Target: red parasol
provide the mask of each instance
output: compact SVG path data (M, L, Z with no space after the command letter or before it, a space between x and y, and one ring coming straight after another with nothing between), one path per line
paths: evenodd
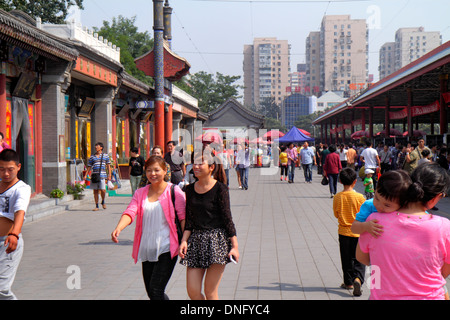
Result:
M272 136L276 137L275 138L275 139L283 137L285 134L283 132L276 130L270 130L272 131L268 131L265 135L264 133L263 137L268 140L272 140ZM275 136L278 134L278 137Z
M221 144L223 143L223 139L221 134L219 132L215 131L208 131L206 132L195 139L197 141L201 141L204 143L214 143Z

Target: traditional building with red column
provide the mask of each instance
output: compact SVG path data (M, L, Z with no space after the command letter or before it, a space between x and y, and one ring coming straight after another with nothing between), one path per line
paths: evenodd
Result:
M49 173L47 169L52 168L52 177L57 171L65 169L64 149L60 149L58 144L60 133L64 139L64 132L54 132L51 143L47 142L48 133L46 127L63 128L58 122L57 114L63 111L63 101L46 100L45 97L51 89L44 83L46 78L51 77L52 71L52 66L57 65L60 74L51 80L57 84L53 87L54 92L61 91L65 84L64 74L72 65L79 54L76 50L54 39L51 35L36 28L36 21L20 11L6 12L0 9L0 131L4 134L6 142L20 154L22 169L19 173L19 178L31 186L34 195L42 193L45 188L45 180ZM51 187L58 187L57 180Z

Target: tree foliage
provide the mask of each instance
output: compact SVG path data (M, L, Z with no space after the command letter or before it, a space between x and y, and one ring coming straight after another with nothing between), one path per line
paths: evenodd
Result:
M120 15L116 18L113 18L111 23L107 21L103 21L103 26L100 28L93 28L99 35L121 48L121 63L127 72L136 78L148 84L152 84L153 80L137 68L134 60L151 50L153 47L153 40L151 36L147 31L143 32L138 32L138 28L135 26L136 16L129 18L127 18Z
M0 0L0 8L6 11L17 10L23 11L35 19L40 17L44 23L63 24L68 14L68 11L71 6L77 6L81 9L83 9L83 0Z
M235 83L240 79L240 76L228 76L217 72L215 76L203 71L201 71L190 76L189 79L184 79L176 83L176 85L194 97L199 100L199 109L203 112L207 113L213 111L228 99L231 98L240 98L239 93L241 86Z
M302 116L299 116L295 122L294 121L294 126L297 126L295 127L300 128L312 133L314 132L314 129L312 123L314 120L318 118L319 114L319 112L316 112L314 113Z

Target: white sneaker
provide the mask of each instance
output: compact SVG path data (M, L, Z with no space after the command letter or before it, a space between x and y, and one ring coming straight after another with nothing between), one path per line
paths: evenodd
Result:
M237 187L240 189L242 189L242 186Z

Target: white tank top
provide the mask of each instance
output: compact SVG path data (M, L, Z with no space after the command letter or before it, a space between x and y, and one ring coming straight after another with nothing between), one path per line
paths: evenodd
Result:
M158 261L159 255L170 251L170 229L161 205L159 201L151 202L150 203L147 198L145 201L142 228L142 233L138 257L138 261L143 262L147 261L152 262Z

